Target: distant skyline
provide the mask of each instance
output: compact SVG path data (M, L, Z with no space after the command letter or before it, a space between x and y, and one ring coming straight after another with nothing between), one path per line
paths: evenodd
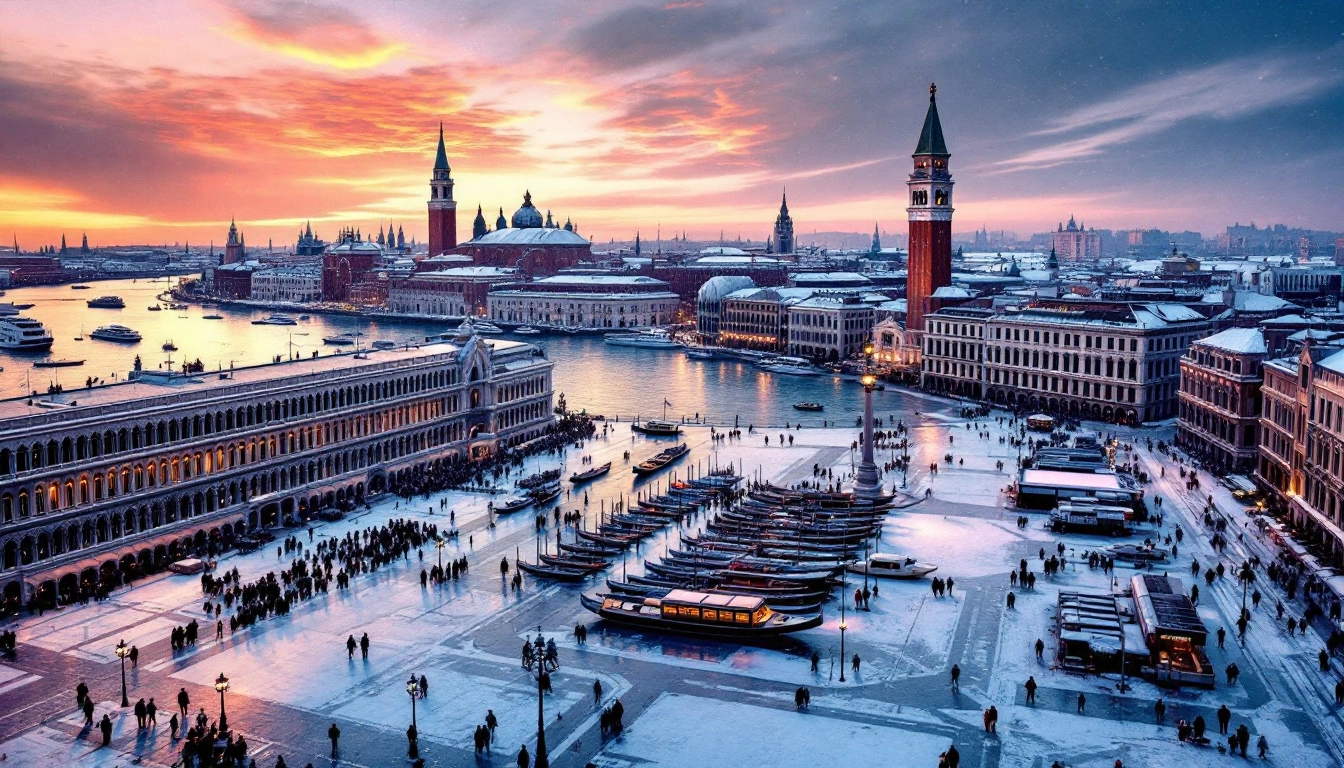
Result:
M381 3L221 0L8 3L0 57L0 241L15 235L26 250L89 234L90 244L223 241L230 217L237 219L251 246L289 244L305 221L329 239L341 226L393 222L419 241L425 238L425 200L439 121L445 124L458 204L458 238L467 239L477 205L509 216L529 189L537 206L599 241L686 231L693 239L766 238L785 187L802 244L810 232L905 231L905 180L931 81L935 82L957 187L955 232L1007 229L1029 237L1073 216L1093 228L1197 230L1210 237L1236 221L1344 231L1344 6L1336 3L1224 4L1021 2L666 2L642 3L525 2Z

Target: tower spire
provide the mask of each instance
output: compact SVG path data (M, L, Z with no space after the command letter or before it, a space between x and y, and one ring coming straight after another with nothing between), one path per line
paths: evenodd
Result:
M950 156L945 143L937 109L935 96L937 88L935 84L931 83L929 88L930 100L924 123L914 155L926 155L946 157Z
M446 149L445 145L443 123L441 122L434 170L450 170L446 153Z

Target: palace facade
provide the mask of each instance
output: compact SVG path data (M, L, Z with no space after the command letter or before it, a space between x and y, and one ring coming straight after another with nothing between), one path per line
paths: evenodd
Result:
M345 508L415 473L456 457L479 458L542 435L553 425L551 363L525 343L469 337L419 348L346 354L184 376L137 370L127 382L54 395L37 403L22 398L0 402L0 591L6 611L34 601L47 606L72 599L95 583L114 584L161 568L186 554L254 529L307 518L327 508Z

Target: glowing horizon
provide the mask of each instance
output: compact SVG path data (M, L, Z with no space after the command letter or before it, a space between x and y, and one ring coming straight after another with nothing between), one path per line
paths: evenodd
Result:
M1159 61L1120 51L1120 44L1038 28L1058 44L1051 55L1018 51L1004 60L1005 41L1064 8L1055 3L1008 14L976 8L933 30L920 22L949 12L933 2L902 9L858 5L845 19L802 5L703 2L631 3L595 8L578 2L497 5L468 0L449 9L417 6L377 11L349 2L215 0L142 2L131 9L79 0L54 11L43 3L12 2L0 78L0 243L16 239L28 251L88 233L90 245L222 242L230 219L236 219L251 245L290 244L304 221L329 240L341 226L377 227L391 221L417 240L425 240L425 204L439 121L445 124L457 198L459 239L467 239L478 203L492 225L500 207L508 217L529 189L538 207L601 242L685 231L694 239L767 238L785 185L801 243L809 232L905 232L904 181L931 80L940 81L939 101L957 183L955 232L1008 229L1024 237L1074 215L1093 227L1195 229L1210 237L1235 220L1344 230L1344 203L1333 191L1344 166L1337 126L1344 46L1329 39L1328 24L1246 8L1214 15L1189 10L1183 46L1163 46L1168 34L1129 20L1097 17L1109 40L1143 29ZM1253 23L1293 31L1298 41L1291 50L1258 43L1228 45L1228 35ZM1288 164L1294 184L1264 184Z

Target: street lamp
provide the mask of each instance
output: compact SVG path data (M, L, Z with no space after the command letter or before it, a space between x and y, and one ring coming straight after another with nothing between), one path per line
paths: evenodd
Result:
M125 660L130 652L130 648L125 644L124 640L120 640L118 644L115 648L115 653L121 661L122 695L121 707L125 708L130 706L127 693L127 688L125 666Z
M840 633L840 655L841 659L839 682L846 682L845 673L846 656L845 649L845 633L847 628L846 615L846 600L847 586L845 583L845 571L842 570L841 611L841 620L839 625Z
M525 641L522 651L522 666L537 680L538 705L537 747L533 764L536 768L550 768L545 742L543 701L544 679L551 671L558 669L558 655L553 644L547 645L539 633L534 647L531 642Z
M412 723L408 733L408 754L409 758L414 759L418 758L418 731L416 721L416 699L419 691L418 680L412 672L410 678L406 684L406 689L410 697L412 710Z
M443 575L442 556L442 552L447 543L445 541L441 536L436 539L435 545L438 552L438 565L441 580Z
M229 687L229 679L221 672L214 684L215 689L219 692L221 705L221 711L219 727L220 732L223 733L227 731L227 724L224 695Z

